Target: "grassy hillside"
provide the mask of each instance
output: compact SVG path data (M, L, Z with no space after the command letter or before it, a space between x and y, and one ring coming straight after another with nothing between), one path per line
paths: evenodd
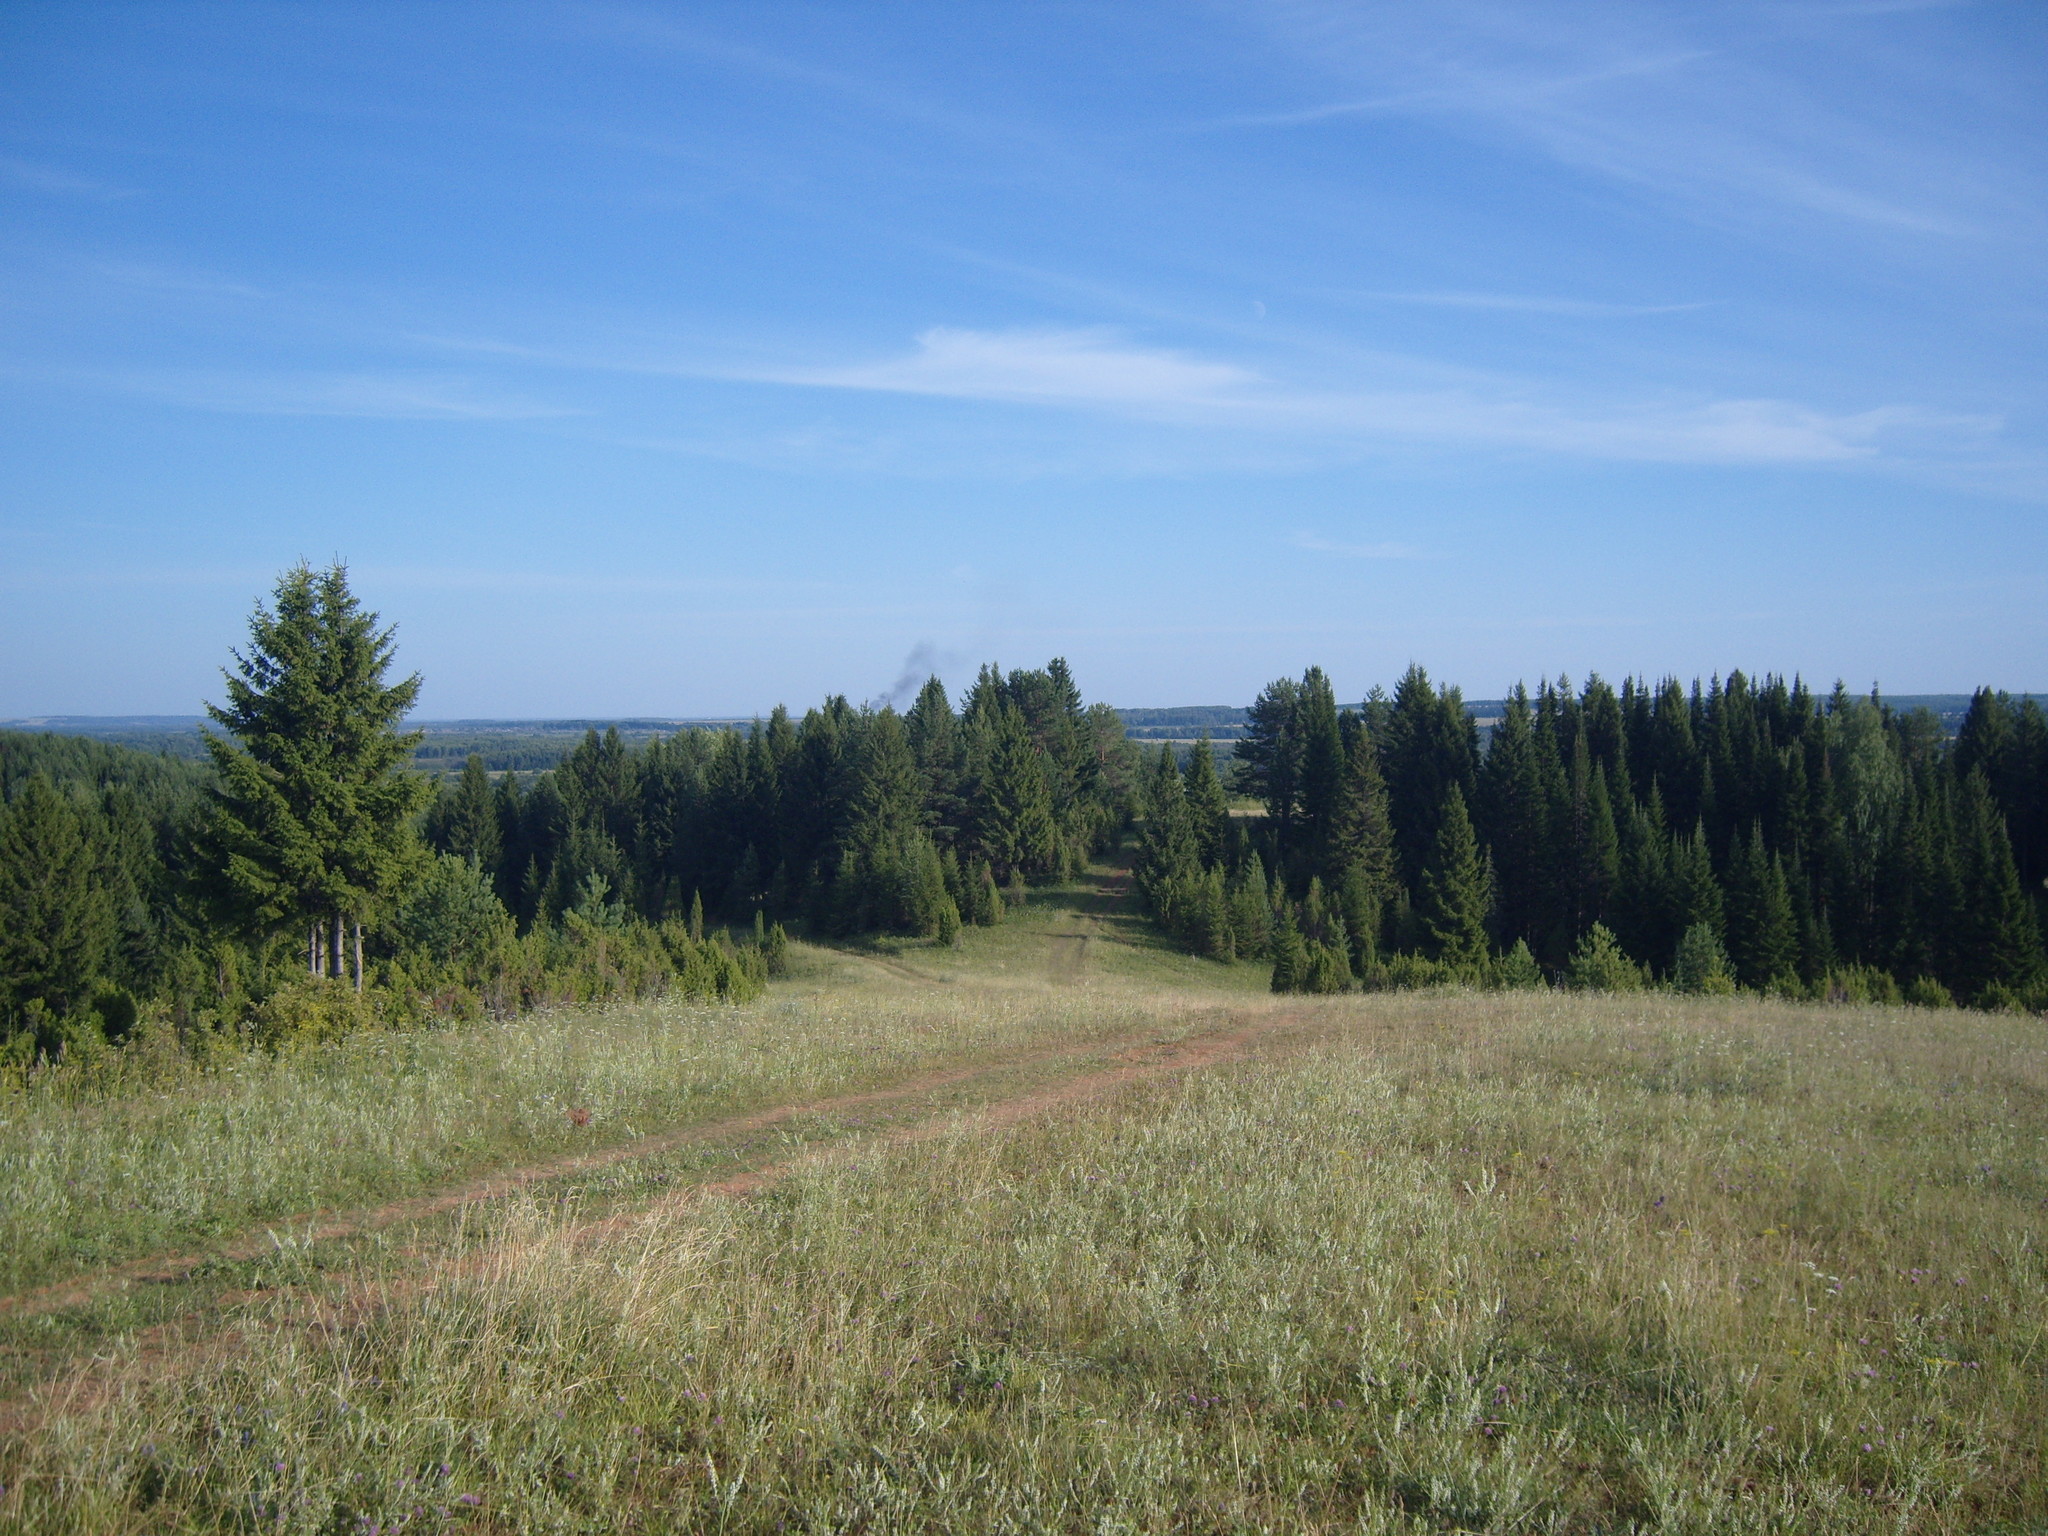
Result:
M856 952L808 949L763 1005L725 1013L649 1008L354 1044L177 1083L109 1082L0 1109L0 1210L10 1211L15 1300L1 1317L15 1395L0 1413L0 1518L21 1530L1480 1530L2031 1531L2047 1504L2048 1042L2038 1020L2007 1016L1548 993L1271 999L1260 975L1156 949L1131 922L1112 869L953 949L898 942ZM347 1219L266 1218L356 1203Z

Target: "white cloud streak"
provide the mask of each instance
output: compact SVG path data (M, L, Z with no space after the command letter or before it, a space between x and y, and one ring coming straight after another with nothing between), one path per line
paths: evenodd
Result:
M1988 151L2027 136L2040 114L2012 104L2029 96L2023 62L1934 48L1899 7L1663 6L1612 0L1545 6L1454 0L1425 8L1305 0L1267 12L1276 30L1323 79L1352 87L1336 100L1223 120L1216 127L1290 129L1354 118L1427 117L1669 202L1717 225L1812 217L1913 236L1976 239L2001 231L2042 234L2039 177L2021 161Z
M41 373L46 381L89 386L148 398L189 409L228 414L445 421L527 421L582 415L581 411L482 389L466 378L427 374L354 372L349 373L217 370L70 371ZM35 375L37 370L9 369L9 373Z
M1368 292L1340 296L1370 302L1409 306L1549 315L1571 318L1632 318L1697 311L1707 306L1702 302L1655 304L1625 304L1550 296L1478 292Z
M32 191L58 196L80 198L96 201L112 201L135 196L134 190L82 176L55 167L0 154L0 179Z
M1282 386L1247 368L1132 343L1111 330L981 332L936 328L922 334L910 354L863 364L774 370L754 375L765 382L824 388L1025 404L1113 414L1193 428L1344 441L1360 447L1397 444L1476 445L1623 460L1712 463L1826 463L1876 458L1892 441L1918 440L1953 446L1979 443L2001 426L1995 419L1942 414L1900 404L1841 414L1773 398L1627 404L1595 401L1557 402L1514 388L1306 390Z
M1294 534L1288 542L1295 547L1309 552L1365 560L1407 560L1424 558L1424 551L1415 545L1398 542L1362 544L1333 541L1310 532L1302 531Z
M1031 403L1098 406L1141 410L1211 407L1228 402L1259 382L1256 375L1233 365L1196 359L1179 352L1130 345L1109 329L985 332L939 327L923 332L910 356L851 366L791 370L774 376L778 382L888 392Z

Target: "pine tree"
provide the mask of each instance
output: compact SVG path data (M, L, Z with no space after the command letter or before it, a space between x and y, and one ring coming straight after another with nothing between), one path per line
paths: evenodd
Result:
M1703 825L1697 825L1689 838L1673 839L1670 857L1670 875L1673 900L1673 922L1682 932L1696 925L1705 924L1718 940L1725 927L1725 912L1722 888L1715 875Z
M1358 722L1347 750L1330 827L1326 870L1334 882L1354 882L1376 907L1383 907L1391 896L1397 879L1392 824L1377 748L1363 722Z
M1697 922L1685 929L1676 948L1672 973L1673 982L1682 992L1725 995L1734 991L1735 981L1726 953L1714 927L1707 922Z
M900 717L887 706L865 719L854 750L855 782L851 804L850 840L856 844L889 842L922 825L923 793L918 769Z
M1014 881L1051 870L1057 855L1057 833L1043 755L1031 738L1024 716L1006 701L993 709L985 768L978 789L975 810L975 838L999 878Z
M473 862L488 872L495 873L502 850L500 824L489 775L479 754L471 753L467 758L455 792L446 828L446 851Z
M1604 763L1596 762L1593 767L1587 798L1586 833L1581 870L1581 889L1587 915L1605 917L1619 880L1620 842Z
M1979 769L1964 779L1958 807L1958 859L1962 905L1956 916L1956 977L1962 995L1973 1000L1985 998L1995 988L2025 995L2041 982L2043 969L2040 936L2019 881L2003 818L1999 814L1985 774Z
M1653 956L1671 955L1678 938L1670 857L1671 841L1663 821L1661 795L1653 782L1648 806L1628 806L1619 831L1621 848L1619 875L1610 907L1611 923L1621 944L1632 953Z
M765 893L765 879L757 849L750 842L743 852L721 906L729 918L750 914L761 916L761 901Z
M1675 677L1665 677L1657 691L1645 748L1632 757L1632 763L1645 766L1664 793L1670 824L1679 828L1694 824L1701 816L1698 792L1700 768L1692 731L1692 710L1682 686Z
M1781 859L1766 851L1760 824L1753 826L1750 839L1731 853L1728 898L1729 949L1739 981L1745 986L1762 989L1797 980L1799 961L1795 917Z
M1310 958L1307 946L1291 911L1291 904L1282 903L1271 945L1275 961L1269 988L1276 993L1291 993L1307 990L1310 983Z
M1003 921L1007 909L992 868L986 862L978 864L979 876L975 883L975 900L974 921L981 926L993 926Z
M2048 875L2048 715L2034 698L2015 702L2007 693L1978 689L1957 732L1951 764L1959 782L1980 771L2004 822L2021 888L2039 891Z
M1298 719L1299 687L1292 679L1282 677L1267 685L1248 710L1245 731L1235 746L1236 781L1240 790L1265 802L1270 829L1279 847L1290 847L1299 807L1301 763L1301 745Z
M1948 982L1956 977L1951 939L1953 915L1963 904L1955 847L1954 828L1944 784L1929 775L1918 775L1910 785L1896 835L1889 840L1876 875L1874 908L1878 919L1874 947L1892 973L1908 982L1923 977Z
M1172 745L1162 744L1144 788L1145 821L1140 833L1136 864L1137 877L1149 892L1163 889L1170 882L1187 878L1200 870L1200 850L1180 772L1175 763Z
M905 720L905 729L922 785L924 818L943 844L956 836L962 817L961 782L963 767L959 726L942 681L935 675L927 679Z
M493 806L498 832L500 853L496 865L496 889L501 900L515 915L520 911L519 884L528 857L524 842L521 796L516 774L507 770L496 783L493 799Z
M292 922L310 924L309 969L339 976L344 968L344 922L355 925L355 983L361 988L361 924L395 899L417 858L411 819L431 790L425 780L401 772L420 736L396 730L420 692L417 674L388 687L383 682L393 656L392 629L378 630L376 615L360 609L340 564L318 574L303 564L283 574L274 591L275 608L251 615L251 643L226 678L228 703L207 710L232 739L206 734L218 778L205 845L222 896L250 928L263 933Z
M1400 879L1413 890L1436 842L1440 821L1449 803L1446 792L1452 786L1459 788L1461 805L1473 787L1477 735L1457 688L1434 689L1422 667L1412 664L1397 685L1384 729L1376 732L1388 794Z
M1199 861L1206 866L1223 861L1229 828L1228 800L1216 770L1214 754L1206 733L1192 750L1182 775L1184 793L1190 829Z
M1338 865L1333 855L1346 762L1341 727L1332 684L1320 667L1308 667L1297 690L1296 728L1300 744L1298 818L1291 842L1283 851L1294 879L1333 872Z
M98 878L96 854L78 811L42 772L31 775L11 803L0 809L0 1039L20 1030L31 1004L57 1018L83 1007L114 957L117 918L105 882Z
M1229 917L1234 950L1239 958L1255 958L1269 953L1272 933L1272 906L1262 861L1255 851L1248 856L1234 884L1229 887Z
M1588 679L1579 700L1591 760L1604 774L1610 795L1619 800L1629 792L1631 783L1626 747L1626 733L1621 704L1612 687L1594 673Z
M1483 966L1488 954L1487 927L1491 894L1462 793L1454 782L1448 787L1431 855L1422 872L1419 911L1423 932L1432 957L1459 968Z
M1545 802L1533 716L1525 688L1518 684L1492 737L1480 777L1481 832L1494 854L1498 883L1497 897L1499 927L1504 939L1536 939L1544 930L1546 866Z
M1622 948L1611 931L1602 923L1594 922L1572 955L1567 968L1567 981L1571 987L1581 990L1614 992L1640 990L1644 983L1642 971Z

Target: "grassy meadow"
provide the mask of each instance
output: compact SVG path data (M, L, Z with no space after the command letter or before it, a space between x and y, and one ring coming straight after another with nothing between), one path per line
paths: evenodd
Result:
M309 1205L381 1199L573 1148L595 1132L620 1149L671 1128L960 1069L885 1115L836 1114L669 1159L659 1179L564 1180L325 1246L279 1230L264 1253L186 1275L153 1314L127 1290L4 1315L15 1396L0 1415L0 1524L26 1531L1432 1531L2031 1532L2048 1521L2048 1033L2038 1018L1665 997L1442 993L1271 999L1252 967L1224 968L1152 948L1104 883L1051 895L957 950L810 951L764 1003L736 1011L638 1009L366 1041L152 1088L124 1083L0 1108L0 1203L11 1292ZM744 1199L692 1187L743 1166L763 1175ZM1171 1042L1226 1041L1176 1069Z

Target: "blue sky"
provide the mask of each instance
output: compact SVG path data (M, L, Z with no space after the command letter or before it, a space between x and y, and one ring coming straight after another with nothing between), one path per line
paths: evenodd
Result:
M2035 3L1140 5L131 5L15 2L0 10L0 715L194 711L279 568L341 556L427 682L426 717L747 713L836 691L879 700L905 676L1069 656L1088 695L1128 705L1247 701L1268 678L1320 662L1348 697L1418 661L1481 696L1535 676L1777 669L1905 692L2048 683L2048 10Z

